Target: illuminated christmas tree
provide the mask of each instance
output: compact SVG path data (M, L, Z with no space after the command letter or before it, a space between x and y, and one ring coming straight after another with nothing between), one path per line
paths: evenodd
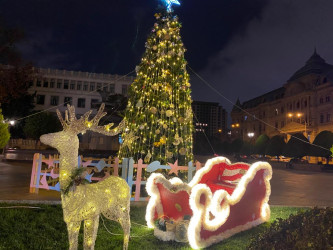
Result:
M125 114L125 119L127 127L126 131L122 135L124 142L120 147L119 158L126 158L133 157L135 161L142 158L146 164L155 161L160 161L163 165L168 162L173 163L177 160L179 165L186 164L193 159L192 146L193 118L191 104L191 93L189 80L189 76L186 70L186 66L187 62L184 58L185 49L180 36L180 31L181 25L178 21L178 17L173 15L171 8L172 3L178 4L178 1L172 0L166 1L167 7L167 11L155 14L156 22L146 43L146 50L140 64L136 68L137 76L130 88L129 93L129 100Z

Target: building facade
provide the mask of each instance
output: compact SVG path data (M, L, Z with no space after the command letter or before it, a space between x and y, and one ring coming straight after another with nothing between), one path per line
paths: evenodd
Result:
M126 77L118 75L102 74L76 71L72 71L52 69L47 69L37 68L37 76L28 92L36 94L35 110L42 110L49 109L55 111L56 107L61 111L66 110L67 103L75 106L77 114L83 114L91 109L95 111L93 103L101 102L102 98L98 91L107 92L111 94L122 94L126 96L128 88L134 79L134 77Z
M196 133L205 132L205 134L209 136L213 136L217 134L222 134L226 133L227 125L227 113L225 109L217 103L211 102L193 101L192 105L194 124L195 129Z
M328 130L333 132L333 122L332 118L333 112L333 65L326 63L324 59L315 51L313 55L309 58L303 67L296 71L282 87L242 103L238 100L231 113L232 123L231 128L233 137L241 137L243 140L252 139L248 137L253 133L255 138L262 134L266 134L270 137L281 134L286 136L287 141L291 134L302 133L312 142L318 133L324 130Z
M125 76L84 72L53 69L48 69L38 68L35 69L37 77L31 84L29 91L30 95L35 93L35 110L39 111L46 110L50 112L56 112L56 108L63 112L67 109L67 104L75 106L77 118L92 109L94 115L97 111L94 104L99 103L103 100L99 91L110 94L121 94L126 96L128 88L134 79L134 77L129 76ZM117 137L107 137L98 133L87 132L84 136L80 136L80 149L111 150L118 150L119 146Z

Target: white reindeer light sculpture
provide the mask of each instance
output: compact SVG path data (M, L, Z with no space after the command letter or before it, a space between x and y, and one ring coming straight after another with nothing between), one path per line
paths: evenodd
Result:
M104 104L102 104L95 117L91 120L89 120L90 111L84 114L80 119L76 119L74 106L68 106L68 111L65 112L65 121L57 109L58 116L63 127L63 131L44 135L40 138L42 142L55 148L60 152L60 166L59 180L61 189L64 190L73 185L73 190L66 193L62 192L61 196L64 219L67 225L69 244L69 249L77 249L78 245L78 236L81 223L84 220L84 249L94 249L99 223L99 217L101 213L106 217L120 223L124 232L124 238L123 249L127 249L130 232L130 218L129 214L130 206L130 192L129 187L125 180L115 176L111 176L100 182L92 184L74 186L73 183L73 174L78 168L78 154L79 142L77 134L90 130L112 136L118 134L124 127L123 121L117 128L109 129L114 124L109 124L105 126L98 126L100 119L107 114L103 112Z

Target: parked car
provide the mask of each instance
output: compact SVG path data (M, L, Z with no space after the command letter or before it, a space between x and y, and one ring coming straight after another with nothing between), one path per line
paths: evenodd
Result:
M293 168L293 164L303 164L301 163L306 164L309 162L306 160L297 158L293 158L291 159L290 160L290 161L286 163L286 168L292 169Z

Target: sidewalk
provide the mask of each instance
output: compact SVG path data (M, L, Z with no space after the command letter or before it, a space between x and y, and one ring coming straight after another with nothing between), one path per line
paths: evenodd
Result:
M333 207L333 194L332 190L333 180L333 173L328 173L314 172L295 170L288 170L280 168L273 164L273 176L271 183L272 192L269 203L272 205L287 206L329 206ZM0 202L15 202L36 203L42 202L43 203L60 204L60 192L40 189L38 194L33 193L29 193L32 162L6 161L8 162L0 162ZM139 206L145 206L147 202L131 202L132 205Z
M24 161L11 161L1 162L0 160L0 203L4 202L9 203L15 203L36 204L40 203L47 204L61 204L60 192L52 190L48 190L40 189L38 193L29 193L30 187L30 179L32 166L32 162ZM131 206L146 206L147 202L138 201L140 202L131 202Z

